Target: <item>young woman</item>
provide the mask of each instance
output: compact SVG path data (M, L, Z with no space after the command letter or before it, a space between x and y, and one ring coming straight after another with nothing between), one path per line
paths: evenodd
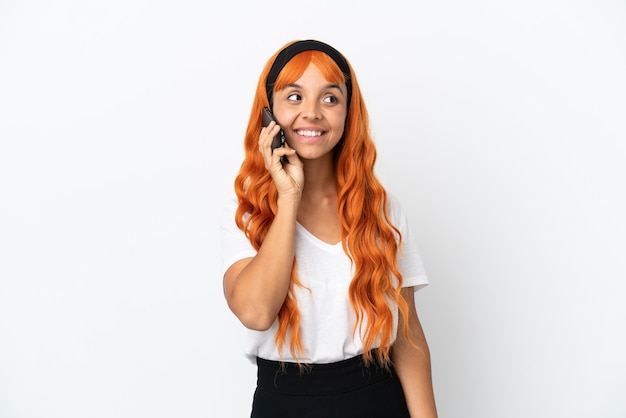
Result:
M328 44L313 40L290 42L269 59L260 77L245 137L245 157L235 181L236 198L225 207L222 222L224 290L229 307L248 330L247 356L258 365L258 381L252 404L252 417L324 417L437 417L432 385L429 349L415 309L414 292L428 283L416 245L410 234L407 220L396 200L387 193L374 174L376 151L369 130L368 115L353 69L344 56ZM276 121L262 128L262 108L270 107ZM275 135L284 138L284 146L273 149L272 143Z

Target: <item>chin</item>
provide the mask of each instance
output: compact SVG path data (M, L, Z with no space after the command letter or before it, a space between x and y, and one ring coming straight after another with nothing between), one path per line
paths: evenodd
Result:
M324 154L314 153L302 153L304 154L297 153L298 157L302 160L315 160L324 159L330 157L331 159L333 154L331 150L330 152Z

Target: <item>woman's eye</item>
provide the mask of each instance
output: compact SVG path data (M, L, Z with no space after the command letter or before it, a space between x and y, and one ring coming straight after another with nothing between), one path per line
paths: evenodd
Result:
M299 94L295 93L294 93L287 96L287 99L291 101L296 101L301 100L301 96Z
M338 101L337 97L333 96L328 96L324 98L324 102L329 103L337 103Z

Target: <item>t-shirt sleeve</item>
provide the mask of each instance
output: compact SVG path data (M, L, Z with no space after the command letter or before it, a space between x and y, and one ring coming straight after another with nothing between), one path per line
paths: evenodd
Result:
M222 275L236 262L245 258L254 257L257 252L249 241L244 232L237 227L235 220L235 214L237 209L238 203L236 199L232 198L223 205L221 215L221 249Z
M402 244L398 253L398 267L403 277L403 287L414 287L416 291L426 286L429 282L419 250L416 239L412 234L407 218L398 200L393 196L389 196L389 214L392 222L400 231L402 235Z

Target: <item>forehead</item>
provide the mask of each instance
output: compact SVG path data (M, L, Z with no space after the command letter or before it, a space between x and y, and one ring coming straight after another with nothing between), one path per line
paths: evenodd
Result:
M307 70L313 71L316 70L320 72L325 80L331 83L336 84L345 83L345 77L335 62L328 56L322 52L318 51L305 51L292 58L283 68L279 74L274 85L274 90L281 90L287 85L294 83L302 77Z
M327 79L327 78L319 68L315 64L311 63L305 70L300 77L292 83L287 84L282 90L287 90L290 88L297 88L306 91L311 91L312 93L324 91L331 89L341 94L345 94L345 83L337 83Z
M327 78L322 72L314 63L310 63L300 77L294 83L301 84L299 83L316 84L328 84L333 82Z

